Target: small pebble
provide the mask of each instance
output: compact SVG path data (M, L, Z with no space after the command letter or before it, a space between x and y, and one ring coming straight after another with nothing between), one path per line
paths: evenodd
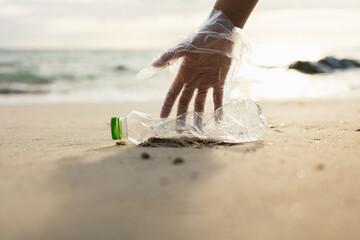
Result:
M184 160L182 158L178 157L179 158L175 158L173 162L173 164L178 165L179 164L183 164L184 162Z
M127 145L126 144L126 142L124 141L120 141L116 142L116 145L121 146Z
M146 152L144 152L141 154L141 158L144 159L150 159L150 155Z
M325 165L323 164L318 164L316 167L317 170L323 170L325 167Z
M360 129L356 129L358 130L354 130L360 132Z

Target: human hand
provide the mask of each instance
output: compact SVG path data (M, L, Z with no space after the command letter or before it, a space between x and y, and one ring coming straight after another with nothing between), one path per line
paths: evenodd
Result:
M186 117L186 113L188 110L189 104L196 90L196 95L194 105L194 110L197 114L194 116L200 116L193 120L196 126L201 130L202 120L201 115L204 111L206 98L209 89L213 87L213 93L214 111L222 106L225 80L231 64L232 59L226 56L220 55L216 53L198 53L189 51L188 46L181 45L161 56L158 60L153 63L153 67L164 67L171 62L183 56L183 60L175 78L168 92L163 105L160 116L162 118L167 118L169 115L176 99L180 95L177 108L178 123L183 123ZM213 45L217 44L219 48L227 48L231 49L233 45L231 41L220 39L211 39Z
M178 60L182 59L179 69L173 82L168 92L162 108L160 116L164 119L168 117L177 98L180 94L177 110L177 120L180 125L185 122L186 114L191 100L196 90L196 95L194 105L195 117L194 121L196 126L201 130L202 122L202 113L204 113L206 97L209 89L213 87L213 93L214 111L223 106L224 86L231 65L233 60L240 60L243 50L247 48L243 36L234 31L235 27L227 17L220 11L214 9L209 19L196 31L183 40L161 53L152 63L152 72L164 69ZM218 111L218 117L221 117L221 112Z

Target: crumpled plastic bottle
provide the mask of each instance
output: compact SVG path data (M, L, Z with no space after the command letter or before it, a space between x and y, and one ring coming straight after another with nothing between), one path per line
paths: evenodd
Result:
M126 141L130 141L136 144L140 144L151 137L166 138L195 138L219 141L239 143L246 142L255 141L259 139L264 135L267 125L267 121L262 115L260 105L252 100L239 100L231 102L216 110L215 114L209 113L200 114L193 111L188 113L185 119L180 116L174 119L154 119L149 115L144 113L133 111L128 114L125 118L113 117L111 120L111 126L112 138L116 140L120 139ZM202 118L202 125L194 124L196 118Z

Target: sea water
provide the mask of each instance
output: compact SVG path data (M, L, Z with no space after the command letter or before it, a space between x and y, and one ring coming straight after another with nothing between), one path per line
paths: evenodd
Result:
M260 14L255 13L249 21L245 29L253 45L253 51L251 55L244 56L243 62L239 72L232 84L231 99L255 98L260 100L277 99L327 98L332 97L353 97L360 96L360 69L338 70L328 74L309 75L288 69L288 65L297 60L316 60L329 55L341 58L348 58L360 60L360 32L355 30L360 28L359 14L355 10L339 11L283 11L271 11ZM0 104L32 104L92 102L136 102L163 101L171 81L169 72L165 70L146 80L136 80L136 73L150 63L152 58L162 49L142 50L32 50L3 49L0 52ZM272 25L271 29L263 26ZM283 19L287 19L286 25Z
M146 66L157 51L121 51L117 50L97 51L50 51L0 50L0 104L18 104L92 102L114 101L119 102L133 102L162 101L170 83L170 74L166 71L160 73L149 79L143 80L136 79L135 75L142 67ZM335 97L345 97L360 96L360 69L341 70L328 74L307 75L296 71L287 69L287 63L276 66L270 65L261 65L252 59L245 57L239 73L232 85L231 98L238 98L254 97L260 99L273 99ZM345 51L338 55L360 59L360 49L351 49L347 55Z

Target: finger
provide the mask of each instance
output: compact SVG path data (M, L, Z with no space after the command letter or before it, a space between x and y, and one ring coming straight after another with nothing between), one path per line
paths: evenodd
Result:
M178 46L166 51L159 56L152 64L153 67L160 68L165 68L170 65L179 58L183 56L185 54L185 50L184 45L178 45Z
M226 61L228 61L222 65L220 69L218 78L220 82L220 84L224 84L225 81L228 73L230 69L231 59L229 63L228 59L227 57Z
M215 121L217 122L221 120L222 118L222 114L223 114L221 106L222 108L223 104L223 86L219 87L214 87L213 92L214 112L215 110Z
M167 118L169 115L171 111L175 101L181 91L183 87L183 82L182 80L183 76L179 73L181 73L180 70L176 78L170 88L168 92L164 102L162 108L160 116L162 118Z
M179 100L177 112L177 120L178 125L184 125L186 118L186 114L188 110L189 104L193 95L194 91L194 87L193 86L185 85L185 86L182 92L181 96Z
M205 108L206 97L207 95L208 89L206 88L202 88L204 89L198 89L195 100L194 111L195 111L194 120L194 125L200 130L202 130L203 119L203 115Z

